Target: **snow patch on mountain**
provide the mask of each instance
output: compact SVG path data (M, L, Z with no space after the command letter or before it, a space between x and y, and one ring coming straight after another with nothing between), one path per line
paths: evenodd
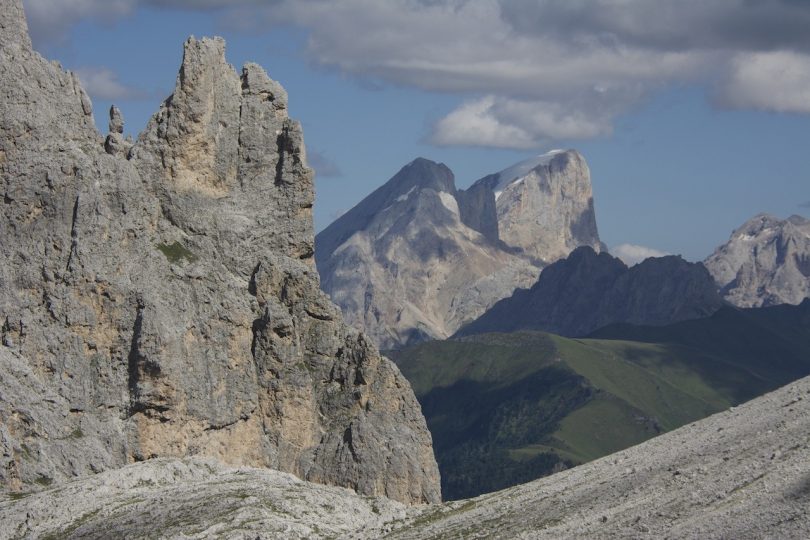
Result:
M493 190L495 195L496 200L508 186L516 181L519 181L531 171L539 166L548 164L554 156L565 151L557 148L544 154L536 156L520 162L503 170L498 173L498 180L496 185Z
M395 200L398 202L402 202L408 199L409 196L413 193L416 188L416 186L414 186L409 189L405 194L398 196Z
M457 200L453 195L447 192L441 191L438 194L442 203L446 208L457 216L461 215L460 214Z

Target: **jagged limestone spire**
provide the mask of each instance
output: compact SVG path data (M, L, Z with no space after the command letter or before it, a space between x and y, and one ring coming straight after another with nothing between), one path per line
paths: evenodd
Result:
M22 4L22 0L0 0L0 34L3 48L18 46L29 49L32 47L30 38L28 34L28 28L24 10Z

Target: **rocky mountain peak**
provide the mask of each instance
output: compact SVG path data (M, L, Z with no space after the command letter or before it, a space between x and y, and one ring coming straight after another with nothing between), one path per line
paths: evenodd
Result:
M499 239L509 246L520 250L527 256L544 265L568 255L575 248L582 245L590 246L598 251L602 248L597 231L590 174L586 161L577 150L554 150L545 154L531 158L477 181L472 188L485 187L493 193L496 207Z
M599 250L601 246L596 229L589 171L579 152L557 150L529 159L477 181L467 189L455 189L452 172L445 166L419 157L349 211L316 236L316 258L324 289L340 306L349 320L388 349L428 339L446 337L519 287L529 287L545 265L567 255L581 244Z
M428 159L419 157L402 168L389 182L392 191L400 191L404 193L412 188L425 189L433 189L440 192L455 193L456 189L454 176L452 172L445 164L432 161Z
M223 39L188 39L173 96L167 98L131 148L122 145L123 116L113 107L106 141L94 127L91 104L76 78L25 47L7 48L19 28L7 22L20 6L19 1L0 0L4 26L0 57L0 159L4 201L0 227L0 382L0 480L8 489L29 489L155 457L201 455L232 464L276 468L316 482L345 486L367 495L384 495L407 503L439 501L438 472L425 422L408 382L361 334L345 325L336 307L321 290L313 262L312 173L307 165L300 125L288 117L286 92L256 64L247 64L239 74L226 63Z
M798 304L810 295L810 220L798 215L794 215L784 220L767 214L758 214L733 231L728 242L717 248L713 254L706 259L705 264L718 284L725 299L740 307L758 307L783 303Z
M445 165L423 158L416 158L397 172L394 176L318 234L316 259L320 263L331 257L335 250L355 232L367 228L376 216L396 203L406 201L413 192L426 188L440 192L455 193L454 175Z
M810 220L802 216L794 214L788 217L786 221L797 227L804 227L810 224Z
M22 0L10 0L4 2L2 11L0 11L0 34L4 36L3 48L20 47L27 49L31 49L31 41L28 32L27 22L22 4Z
M367 333L382 347L393 348L427 339L446 337L463 323L475 317L493 302L509 293L516 284L529 284L539 271L529 263L502 249L497 242L497 226L493 194L484 190L473 193L455 189L453 173L444 165L422 158L417 158L319 234L316 243L316 259L324 288L341 307L348 320Z
M287 93L256 64L245 64L240 75L225 61L225 42L220 38L197 40L191 37L185 44L183 61L174 94L151 119L130 153L148 171L165 212L173 224L190 234L205 237L217 257L242 276L249 277L252 271L251 258L266 253L282 254L312 264L314 237L311 210L314 198L313 175L305 163L305 152L300 124L287 116ZM280 220L286 225L275 234L269 235L263 230L268 224Z

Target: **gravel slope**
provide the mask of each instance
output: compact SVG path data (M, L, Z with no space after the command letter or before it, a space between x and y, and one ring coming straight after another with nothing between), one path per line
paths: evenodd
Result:
M734 409L718 414L594 462L522 486L424 511L395 534L395 538L565 538L569 537L698 538L809 538L810 530L810 378L806 378Z

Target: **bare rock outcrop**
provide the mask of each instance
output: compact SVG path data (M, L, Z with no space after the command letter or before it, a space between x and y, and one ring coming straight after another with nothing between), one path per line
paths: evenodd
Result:
M599 252L602 247L597 230L589 168L583 156L575 150L555 150L519 163L500 172L483 178L474 184L471 189L483 186L489 189L495 196L499 240L542 264L549 264L568 255L571 251L580 246L589 246Z
M728 242L718 248L704 263L716 281L724 298L731 303L740 307L757 307L775 305L784 303L797 304L810 297L810 220L797 215L782 220L766 214L760 214L749 220L733 232Z
M810 534L810 475L806 466L810 458L810 377L742 405L673 431L626 450L535 481L471 499L408 508L385 499L360 497L348 490L303 482L287 474L244 467L236 469L197 459L162 459L139 463L29 495L0 498L0 529L10 537L108 538L112 536L160 538L383 538L539 538L807 538Z
M200 455L233 464L275 468L313 481L349 487L367 495L382 495L408 503L439 501L438 473L424 420L408 383L363 335L345 325L337 309L321 291L313 257L312 173L307 165L300 125L288 117L286 92L253 63L238 73L226 63L222 39L188 39L175 90L132 146L121 140L123 117L113 108L107 140L95 130L91 103L75 77L31 50L20 0L2 0L0 75L0 170L4 199L0 233L0 363L0 480L6 488L25 490L155 457Z

